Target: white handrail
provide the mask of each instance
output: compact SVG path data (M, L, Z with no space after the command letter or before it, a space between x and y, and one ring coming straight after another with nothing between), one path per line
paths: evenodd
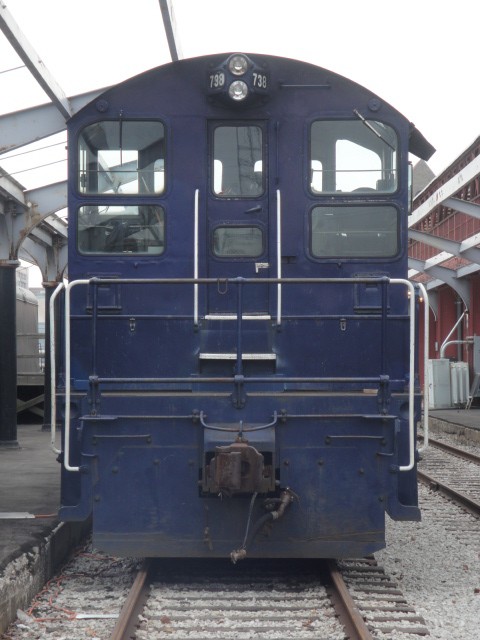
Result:
M468 314L468 310L466 308L461 315L457 320L453 327L443 342L440 349L440 357L443 357L443 353L451 336L452 336L456 329L459 325L465 316L467 314ZM467 316L468 319L468 315Z
M429 435L429 376L428 372L429 340L429 299L427 291L425 287L422 283L416 283L424 299L424 386L423 400L424 406L423 408L424 420L423 428L424 432L424 445L419 449L419 453L421 453L428 447Z
M199 234L198 230L199 220L199 189L195 189L194 210L194 279L198 279L199 269ZM194 324L198 326L198 285L196 282L194 285Z
M50 336L49 346L50 354L50 383L51 403L50 407L51 433L51 449L56 454L60 454L61 450L56 447L56 351L55 347L56 343L55 336L55 301L59 293L64 287L64 283L60 282L55 289L50 298L49 305L49 314Z
M281 223L282 223L281 210L281 195L280 190L276 190L277 202L277 215L276 219L277 225L277 278L281 280L282 272L281 262L282 258L281 254L282 250ZM282 307L282 290L281 283L277 283L277 326L281 325Z
M389 284L402 284L406 286L409 292L409 329L410 356L409 363L409 461L407 465L399 466L399 471L409 471L413 469L415 461L414 395L415 372L415 290L413 285L410 281L402 279L391 279ZM70 405L71 387L70 332L70 291L74 286L90 284L90 280L84 279L70 282L65 290L65 427L64 450L64 467L67 471L80 472L80 467L72 467L69 462L70 456ZM280 192L277 190L277 223L281 222L280 213ZM279 302L277 312L277 322L281 322L281 296ZM55 409L53 401L54 395L52 393L52 422L55 415ZM279 262L277 273L281 278L281 267ZM279 236L277 231L277 249L280 249ZM61 287L59 285L52 296L58 293ZM53 305L51 300L51 310Z
M409 325L410 329L409 336L410 349L409 370L409 461L407 465L399 466L399 471L409 471L413 469L415 461L415 436L414 413L414 394L415 356L415 290L413 285L410 281L402 279L391 279L390 284L403 284L408 288L409 294L409 302L410 308Z
M77 280L69 283L65 291L65 413L64 428L65 432L64 439L64 467L67 471L80 472L80 467L76 466L74 467L70 465L70 407L71 385L71 380L70 376L71 372L70 345L70 292L73 287L82 284L88 285L90 281L86 279L82 280Z

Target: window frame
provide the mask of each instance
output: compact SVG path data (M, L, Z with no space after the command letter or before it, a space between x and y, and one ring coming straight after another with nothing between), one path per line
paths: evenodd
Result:
M223 221L216 224L210 231L210 248L211 254L215 259L232 261L250 261L253 259L257 259L264 255L266 250L265 234L265 230L261 224L250 224L238 222L227 221ZM259 254L251 255L238 255L240 254L224 255L218 254L215 250L215 234L217 230L222 229L257 229L260 231L261 239L261 251Z
M308 145L307 169L306 173L307 191L310 195L316 198L321 197L341 196L358 198L373 197L390 197L399 192L401 179L400 170L401 138L397 129L389 122L385 122L377 118L366 118L364 123L363 119L355 118L344 118L316 117L310 121L307 127ZM391 151L394 156L393 159L392 167L380 167L377 171L381 174L388 172L393 173L394 189L389 189L379 190L369 187L364 189L357 187L351 190L324 190L318 191L313 188L313 162L322 162L313 156L314 147L313 144L313 128L316 123L331 123L337 125L340 123L358 123L359 127L368 127L368 122L378 123L390 129L395 136L396 144L395 149ZM339 141L348 140L355 144L355 142L346 138L341 138L337 137L335 140L335 146ZM369 150L373 153L377 153L374 150L367 147L362 148ZM338 171L335 165L335 182L337 183L336 175Z
M267 156L266 139L266 131L262 120L239 120L225 121L219 120L212 122L210 134L210 145L208 151L208 172L209 176L208 183L208 187L211 195L220 200L237 200L250 199L254 200L264 197L267 191L267 178L266 171L267 165L266 160ZM223 194L215 190L215 163L217 159L215 157L215 135L218 129L224 128L228 129L239 128L255 128L259 130L261 135L261 159L262 164L261 179L261 188L259 192L254 194L247 194L227 193Z
M391 261L399 258L403 251L401 231L402 219L401 211L395 203L382 201L371 204L362 204L354 202L317 203L309 209L307 217L307 240L308 251L310 258L316 261L368 262ZM382 255L367 255L363 254L349 255L338 253L334 253L327 255L319 255L314 253L313 244L313 217L315 210L326 209L332 210L336 209L345 211L351 209L353 213L355 210L364 209L366 213L383 208L395 212L396 218L396 251L393 253L385 253Z
M138 203L114 201L108 202L86 202L78 203L75 213L76 224L75 225L75 247L78 254L87 257L117 257L138 259L138 257L146 257L158 259L164 256L167 250L167 216L165 206L159 202L142 203ZM93 251L88 251L80 246L80 231L81 209L88 207L97 207L98 209L106 207L119 207L117 206L136 207L138 211L139 207L147 207L158 210L156 211L162 215L163 230L163 245L155 245L163 250L159 252L137 251L109 251L105 250ZM90 227L84 229L97 228L103 225L93 225ZM122 214L115 216L112 215L110 219L120 218ZM125 214L125 219L129 216Z
M74 169L75 171L75 188L76 192L80 197L91 198L111 197L116 198L160 197L164 196L167 190L168 164L168 128L163 120L159 118L104 118L97 119L84 125L76 134L76 149ZM133 123L156 123L161 125L163 130L163 157L155 159L153 164L158 160L163 160L163 186L161 191L139 191L132 193L117 193L113 191L90 191L84 190L81 184L83 175L88 183L86 167L82 169L82 161L81 157L82 151L81 146L85 130L96 125L100 125L104 123L130 124ZM137 168L136 172L136 179L138 182L142 170ZM109 151L120 152L121 148L109 149ZM98 172L98 153L97 155L97 174ZM86 151L86 145L82 148ZM155 170L153 178L155 180ZM137 153L141 150L136 149Z

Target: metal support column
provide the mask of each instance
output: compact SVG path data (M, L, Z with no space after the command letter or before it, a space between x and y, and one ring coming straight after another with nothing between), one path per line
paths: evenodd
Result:
M20 262L12 260L0 261L0 447L18 447L17 434L17 413L16 409L17 397L17 361L16 338L16 268Z

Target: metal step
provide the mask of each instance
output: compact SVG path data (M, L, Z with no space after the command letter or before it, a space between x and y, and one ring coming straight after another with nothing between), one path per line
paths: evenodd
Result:
M237 360L237 353L226 352L228 353L200 353L198 357L202 360ZM268 361L276 360L276 354L272 353L242 353L242 360L256 360L261 361L270 360Z
M224 314L209 314L205 315L205 320L222 321L227 320L237 320L237 313L226 313ZM265 321L267 320L271 320L271 316L268 314L242 314L242 320L249 320L247 321L256 320L261 320Z

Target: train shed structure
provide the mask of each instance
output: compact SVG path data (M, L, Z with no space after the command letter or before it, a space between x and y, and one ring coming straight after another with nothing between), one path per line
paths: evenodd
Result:
M480 247L480 137L471 146L415 196L409 228L409 261L411 281L423 283L429 293L430 307L430 332L429 357L432 361L454 361L461 364L455 368L448 364L456 379L448 383L450 397L439 404L451 406L457 404L471 405L478 392L480 364ZM49 293L63 276L66 260L67 221L57 214L66 206L67 194L66 181L43 186L29 191L0 168L0 258L2 342L0 346L0 423L0 445L9 445L16 442L15 432L16 406L7 400L16 385L15 358L4 348L11 345L14 334L15 271L21 258L40 266L48 307ZM104 89L97 89L81 95L67 97L43 64L4 5L0 5L0 28L30 72L48 96L49 103L0 116L0 161L3 154L65 130L65 121ZM158 0L172 61L182 56L170 0ZM416 179L425 182L431 177L427 166L421 161L414 168L414 188ZM447 365L440 363L445 375Z
M46 295L62 276L66 263L67 222L55 212L65 207L66 196L57 185L29 191L13 178L0 169L0 322L2 329L0 333L0 446L17 446L16 433L16 421L17 411L33 407L43 402L43 366L39 363L38 337L35 322L38 303L31 292L17 287L16 272L21 260L38 265L41 272ZM37 345L37 358L30 349L34 340Z
M429 328L429 371L430 407L441 409L456 406L469 408L478 399L480 370L480 136L439 175L432 180L415 198L409 226L409 276L412 281L422 283L428 291L430 307Z
M48 312L50 295L63 277L67 262L67 219L59 213L67 207L67 184L66 180L28 190L0 167L0 322L2 329L0 336L0 447L17 447L16 424L18 407L24 409L44 399L38 395L28 400L18 398L16 390L25 381L35 386L42 372L35 371L33 376L18 363L16 348L17 321L16 312L18 305L15 273L22 259L39 267L45 292L46 326L45 344L49 345L49 327ZM96 97L104 88L78 95L67 97L38 55L5 5L0 2L0 29L25 66L49 99L48 103L10 113L0 114L0 162L3 155L66 130L66 121L79 109ZM170 0L159 0L159 7L172 60L179 60L181 53ZM49 429L49 385L45 385L45 412L44 427ZM49 378L50 357L48 347L45 353L45 379ZM19 356L25 355L21 347Z

